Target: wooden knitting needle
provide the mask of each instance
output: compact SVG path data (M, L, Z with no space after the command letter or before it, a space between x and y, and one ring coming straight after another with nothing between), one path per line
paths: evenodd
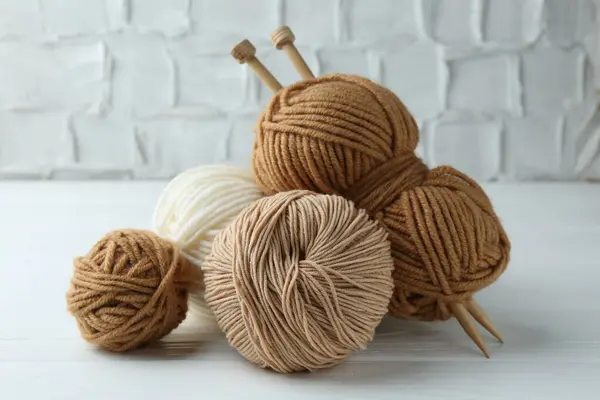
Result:
M262 63L255 57L256 49L255 47L249 40L245 39L237 44L231 51L231 55L241 64L247 63L267 87L274 93L281 89L282 87L280 83Z
M475 343L484 354L488 358L490 358L489 354L481 337L470 317L469 313L466 308L464 304L458 303L450 303L449 306L450 309L460 324L465 331Z
M278 50L284 50L302 79L306 80L315 78L315 77L294 44L295 38L294 34L288 26L282 26L272 32L271 37L272 42Z
M483 308L476 303L472 298L466 305L467 310L479 324L483 326L487 331L495 337L502 343L504 343L503 338L499 332L491 322L489 318L484 311Z

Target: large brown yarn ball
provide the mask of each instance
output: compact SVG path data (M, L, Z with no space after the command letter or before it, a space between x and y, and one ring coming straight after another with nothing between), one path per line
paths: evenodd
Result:
M329 367L340 363L350 354L365 348L372 339L374 331L386 313L393 286L391 275L393 266L387 234L380 224L370 219L365 211L355 208L351 202L339 196L330 196L304 191L291 191L258 200L243 211L229 227L220 232L214 240L212 250L203 267L207 301L228 341L249 361L278 372L311 371Z
M197 280L197 272L174 245L149 231L137 230L120 230L111 232L96 243L86 256L78 257L74 260L74 270L67 296L68 310L76 318L81 335L85 340L112 351L119 352L129 350L167 335L184 320L187 310L188 291Z
M506 268L509 259L510 243L484 191L473 180L451 167L440 167L430 170L414 153L419 137L417 125L406 107L391 91L365 78L336 74L294 84L279 91L272 99L258 121L253 156L253 169L258 183L265 194L301 189L344 196L382 222L389 232L395 264L395 291L389 305L390 314L399 317L424 320L444 320L452 316L447 303L468 299L476 292L494 282Z

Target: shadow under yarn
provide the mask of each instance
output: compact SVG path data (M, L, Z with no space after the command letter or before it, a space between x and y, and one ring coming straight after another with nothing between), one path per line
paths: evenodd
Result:
M125 353L115 355L120 358L140 360L163 360L189 358L192 359L201 354L210 346L212 346L215 339L223 337L217 326L207 326L202 320L189 315L178 327L165 337L147 343ZM103 349L97 349L106 354L111 355L116 353Z
M453 324L427 323L386 317L378 328L373 341L367 350L352 356L343 364L312 374L304 373L283 375L280 379L304 380L308 386L314 386L333 391L338 387L356 386L363 388L369 385L380 387L387 384L422 385L439 382L438 375L430 373L442 362L466 362L471 369L493 367L487 359L482 359L477 351L471 348L457 326ZM513 338L506 344L499 344L490 336L485 335L489 345L506 347L504 356L513 361L517 359L528 359L532 354L547 352L548 346L556 345L559 338L553 338L541 327L529 324L526 319L515 319L511 313L495 312L497 319L504 327L508 338ZM457 335L448 335L448 331L455 331ZM401 338L391 340L393 335Z

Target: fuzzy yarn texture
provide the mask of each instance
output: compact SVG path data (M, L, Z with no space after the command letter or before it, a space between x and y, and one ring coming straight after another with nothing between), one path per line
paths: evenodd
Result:
M225 229L216 236L211 253L204 264L206 298L230 344L252 363L283 373L326 368L340 363L350 354L365 348L372 339L375 329L385 314L393 286L391 275L393 264L385 230L349 201L341 197L318 194L306 191L291 191L264 198L250 205Z
M132 349L167 335L183 321L186 315L188 291L197 279L195 270L192 266L172 243L160 238L152 232L140 230L120 230L111 232L96 243L86 256L78 257L74 260L74 270L67 296L68 311L76 318L81 335L85 340L112 351L120 352Z
M389 305L390 314L398 317L422 320L445 320L453 315L447 306L450 302L463 301L495 281L504 271L509 260L510 242L486 194L475 181L450 166L429 169L414 153L419 139L418 127L404 104L389 90L367 79L350 75L334 74L294 84L281 90L273 97L257 123L253 156L253 170L261 190L267 195L298 189L345 196L382 223L388 231L395 263L395 290Z
M193 264L200 270L211 249L212 243L217 233L230 224L245 207L262 197L261 193L250 171L229 165L208 165L189 169L181 173L171 180L162 193L155 209L153 219L153 227L159 235L175 243ZM202 329L210 330L217 328L215 318L205 302L203 284L199 284L196 291L190 293L189 304L191 313L196 317L198 326Z

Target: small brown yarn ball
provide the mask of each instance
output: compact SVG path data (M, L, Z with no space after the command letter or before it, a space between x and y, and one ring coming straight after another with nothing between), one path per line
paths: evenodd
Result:
M132 349L167 335L184 320L187 310L188 291L197 280L197 273L192 266L172 243L159 237L151 231L139 230L118 230L109 233L96 243L86 256L75 258L73 275L67 296L68 310L76 318L81 335L87 341L111 351L120 352Z
M451 167L445 166L430 170L414 153L419 137L418 128L410 112L391 91L367 79L350 75L334 74L294 84L279 91L272 99L258 121L253 156L253 170L261 190L268 195L289 190L301 189L344 196L382 222L389 233L395 264L395 291L389 305L390 314L398 317L423 320L445 320L452 315L448 303L467 299L496 280L504 271L509 260L510 242L485 193L475 181Z
M306 191L291 191L260 199L248 207L225 229L218 234L203 269L206 289L206 299L228 341L248 360L262 367L285 373L305 370L314 371L341 363L348 355L365 348L372 339L374 331L386 313L393 286L391 275L393 264L386 232L377 222L370 220L366 212L358 209L349 201L341 197L316 194Z

